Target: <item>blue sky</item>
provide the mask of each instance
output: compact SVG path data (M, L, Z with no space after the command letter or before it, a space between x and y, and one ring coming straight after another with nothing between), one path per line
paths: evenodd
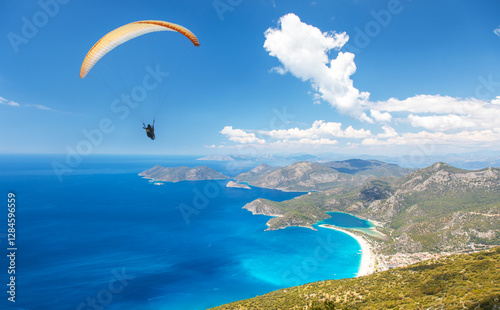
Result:
M66 153L74 151L84 154L114 153L125 154L273 154L291 153L408 154L414 152L453 153L500 149L500 1L367 1L321 1L238 0L190 1L105 1L55 0L23 1L7 0L0 3L0 121L0 153ZM79 76L80 66L88 50L106 33L122 25L139 20L163 20L179 24L191 30L199 39L201 47L195 47L183 36L170 32L151 33L125 43L103 57L83 80ZM140 102L141 108L126 116L113 110L111 103L141 84L148 73L148 69L168 73L155 89L148 91ZM156 141L149 140L141 126L156 117Z

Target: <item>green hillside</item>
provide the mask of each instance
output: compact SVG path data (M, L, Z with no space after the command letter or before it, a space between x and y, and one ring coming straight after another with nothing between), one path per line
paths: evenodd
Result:
M350 160L338 161L331 161L322 164L324 165L333 168L338 171L344 173L360 175L372 175L378 177L401 177L406 175L414 170L409 168L403 168L395 164L386 163L381 161L374 160L348 159Z
M500 246L490 250L472 254L453 255L434 260L429 260L405 267L389 270L358 278L322 281L284 289L253 298L228 304L214 308L219 310L226 309L276 309L312 309L316 310L327 309L371 309L375 310L386 309L444 309L448 310L459 309L500 309Z
M459 169L443 163L437 163L429 167L415 171L404 177L398 179L390 178L368 180L365 184L348 192L339 188L301 196L291 200L276 202L260 199L247 204L245 208L255 213L276 216L268 222L269 229L276 229L291 226L305 226L310 227L318 221L328 217L325 211L336 211L348 213L377 222L384 227L377 228L391 239L380 243L377 250L384 254L446 251L453 252L469 249L471 244L500 245L500 169L490 168L473 171Z

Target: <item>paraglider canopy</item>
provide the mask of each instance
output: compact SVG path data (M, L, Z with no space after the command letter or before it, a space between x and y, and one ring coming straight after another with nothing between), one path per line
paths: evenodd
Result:
M200 46L199 42L196 36L189 30L179 25L170 22L150 20L146 20L144 21L139 21L127 24L116 29L108 33L99 40L89 51L83 61L80 72L80 77L84 78L96 63L105 55L116 47L134 38L148 33L162 31L176 31L187 37L195 46Z

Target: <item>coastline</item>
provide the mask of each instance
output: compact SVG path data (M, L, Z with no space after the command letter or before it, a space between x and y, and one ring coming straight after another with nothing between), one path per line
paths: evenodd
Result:
M355 239L359 244L361 248L362 255L359 269L356 277L358 277L371 274L375 272L375 267L376 257L372 250L372 246L362 237L344 229L334 226L325 224L320 225L320 227L336 230L347 234Z

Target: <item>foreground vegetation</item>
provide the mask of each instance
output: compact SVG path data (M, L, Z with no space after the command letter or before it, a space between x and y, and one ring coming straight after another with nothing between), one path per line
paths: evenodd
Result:
M253 298L224 305L212 309L313 309L317 310L326 309L500 309L500 246L486 251L470 254L453 255L438 259L425 261L403 268L394 269L362 277L350 279L322 281L284 289Z

